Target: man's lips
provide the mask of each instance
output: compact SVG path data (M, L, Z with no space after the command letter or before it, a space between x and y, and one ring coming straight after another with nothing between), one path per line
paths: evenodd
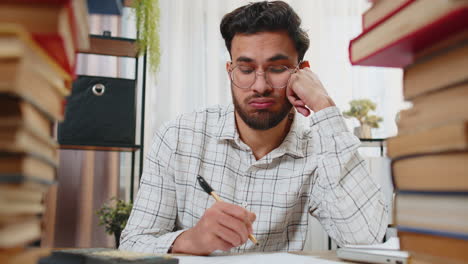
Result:
M271 99L254 99L250 101L249 100L249 105L255 108L259 109L263 109L267 108L271 106L275 103L275 101Z

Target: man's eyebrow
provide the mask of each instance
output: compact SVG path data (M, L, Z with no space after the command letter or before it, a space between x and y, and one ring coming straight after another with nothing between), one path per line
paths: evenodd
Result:
M285 60L289 60L289 57L283 54L278 54L274 56L273 56L268 59L268 61L273 62L271 61Z
M289 60L289 56L282 54L277 54L267 59L267 61L272 62L280 60ZM237 62L253 62L255 61L251 58L245 56L241 56L236 59Z
M237 58L236 61L239 62L251 62L255 61L251 58L243 56L241 56Z

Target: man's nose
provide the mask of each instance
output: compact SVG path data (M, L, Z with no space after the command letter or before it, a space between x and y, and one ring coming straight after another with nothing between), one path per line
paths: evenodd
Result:
M268 84L266 80L266 76L265 72L255 72L256 76L256 78L254 83L251 88L254 91L259 94L263 94L267 92L272 90L272 87Z

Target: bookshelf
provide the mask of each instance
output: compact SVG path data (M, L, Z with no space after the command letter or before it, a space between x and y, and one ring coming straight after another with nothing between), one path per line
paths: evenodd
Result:
M119 37L114 37L103 35L90 35L90 49L83 51L79 53L132 58L135 58L134 82L135 80L135 106L136 108L138 99L142 100L138 111L134 113L139 116L141 121L138 128L136 124L137 116L131 121L135 122L135 136L133 144L93 143L78 140L68 141L64 144L60 144L60 149L87 150L106 151L131 152L130 195L130 200L133 201L134 193L135 167L136 162L139 162L139 177L141 177L143 166L143 156L145 104L146 76L146 55L139 57L135 39ZM143 72L139 73L139 63L143 63ZM141 90L138 92L138 83L141 82ZM140 154L137 161L136 152L139 150ZM139 131L139 139L137 143L136 135Z

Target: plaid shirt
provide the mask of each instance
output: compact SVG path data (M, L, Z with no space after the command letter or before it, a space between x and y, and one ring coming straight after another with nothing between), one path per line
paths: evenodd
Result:
M250 241L236 248L232 248L230 252L267 251L298 251L303 249L307 234L309 213L318 219L331 238L339 244L367 244L381 242L386 230L388 210L384 204L380 187L372 180L358 151L361 142L348 131L338 108L328 107L310 116L310 127L303 126L295 119L288 134L281 145L257 161L250 148L240 140L236 127L233 104L226 107L220 106L180 116L176 120L163 126L156 135L151 149L147 157L138 194L129 220L121 238L120 249L142 252L165 253L179 234L195 225L203 215L206 209L212 206L215 201L199 185L196 178L198 174L202 175L224 201L246 207L258 216L253 225L254 233L260 245L256 246Z

